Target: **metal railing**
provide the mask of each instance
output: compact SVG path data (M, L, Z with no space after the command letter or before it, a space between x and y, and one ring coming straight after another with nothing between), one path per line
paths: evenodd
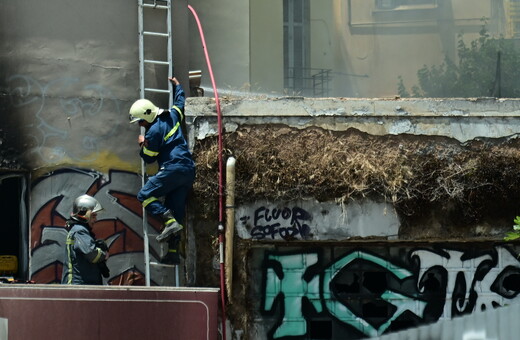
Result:
M309 97L325 97L329 96L331 77L331 69L305 68L287 68L284 78L284 88L287 94Z

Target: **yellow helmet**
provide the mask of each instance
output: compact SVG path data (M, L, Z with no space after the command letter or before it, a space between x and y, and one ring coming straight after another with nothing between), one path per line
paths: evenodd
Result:
M131 107L129 111L130 119L130 123L135 123L142 119L147 121L149 123L153 122L157 116L159 112L159 108L155 106L152 102L146 99L140 99L136 101Z

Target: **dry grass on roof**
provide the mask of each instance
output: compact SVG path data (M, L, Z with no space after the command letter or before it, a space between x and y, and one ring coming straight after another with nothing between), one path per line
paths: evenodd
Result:
M504 209L515 210L520 198L520 163L519 140L513 139L479 141L463 144L449 138L437 137L400 135L396 136L373 136L354 130L343 132L331 132L319 128L297 129L284 126L249 126L224 136L224 167L228 156L233 155L236 159L236 203L240 204L261 199L284 201L313 197L319 201L339 201L344 202L365 197L392 202L402 216L414 217L433 207L441 207L448 204L461 209L460 218L478 219L495 214ZM196 142L194 150L197 166L197 178L194 188L195 200L218 202L218 146L216 137ZM209 208L214 210L217 204L209 204Z

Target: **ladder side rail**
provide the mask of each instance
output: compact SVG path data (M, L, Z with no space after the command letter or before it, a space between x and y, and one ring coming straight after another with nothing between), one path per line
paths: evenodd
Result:
M173 62L172 31L172 7L171 0L167 0L168 4L167 17L166 24L168 37L167 42L167 60L169 64L168 69L168 77L174 77ZM173 87L170 81L168 81L168 89L170 93L169 98L169 105L168 109L170 110L173 105Z
M173 62L173 58L172 35L172 3L171 5L172 0L167 0L168 7L166 24L168 37L167 40L167 60L169 65L168 68L168 77L174 77ZM172 83L168 80L169 101L169 105L168 110L171 110L173 106L173 87ZM179 266L175 264L175 286L178 287L180 286L179 279Z
M167 5L145 4L142 0L138 0L139 50L140 95L141 99L146 97L146 92L164 93L169 95L169 110L173 105L173 85L168 80L168 90L145 87L145 64L155 64L168 66L168 77L174 77L173 60L172 29L172 7L171 0L164 0ZM144 38L147 36L155 36L167 38L167 61L162 61L145 59L144 46ZM160 32L144 31L144 8L166 10L167 14L166 23L166 33ZM145 274L146 286L150 286L150 263L149 244L148 225L146 211L143 206L143 236L145 259L145 264L146 272ZM142 187L145 183L146 173L146 164L141 159ZM175 269L175 286L179 286L179 265L172 265ZM145 129L141 127L141 134L145 135ZM160 265L157 262L152 264Z
M145 98L144 75L144 25L143 0L138 0L138 19L139 41L139 69L140 97L141 99ZM150 286L150 258L149 251L148 228L147 214L144 205L142 209L143 221L142 225L143 229L144 256L145 266L145 282L146 286ZM146 165L143 159L141 159L141 185L144 186L146 181ZM143 136L145 133L145 128L141 126L140 132Z

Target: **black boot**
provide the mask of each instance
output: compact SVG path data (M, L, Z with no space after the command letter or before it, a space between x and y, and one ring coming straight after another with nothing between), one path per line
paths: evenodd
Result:
M168 249L169 247L167 254L159 261L163 264L175 265L179 265L180 263L179 245L180 241L180 236L177 234L171 237L168 241Z
M167 210L166 212L161 215L164 225L164 227L160 235L157 236L156 239L159 242L164 242L168 240L171 236L179 232L183 229L183 226L177 222L172 213L171 210Z

